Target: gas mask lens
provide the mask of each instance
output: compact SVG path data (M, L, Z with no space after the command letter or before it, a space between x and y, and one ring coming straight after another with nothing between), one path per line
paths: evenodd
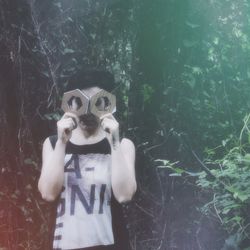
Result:
M87 90L81 90L77 89L64 93L64 95L62 101L62 106L61 106L64 112L70 112L74 113L79 116L90 113L100 118L102 116L109 113L114 113L116 110L116 97L112 94L102 89L96 87L96 88L91 89Z
M110 110L111 104L111 103L108 97L106 96L101 96L103 97L99 97L96 102L95 105L98 111L103 112Z
M82 106L83 105L81 100L80 97L72 96L67 103L68 103L69 110L71 110L73 112L77 112Z

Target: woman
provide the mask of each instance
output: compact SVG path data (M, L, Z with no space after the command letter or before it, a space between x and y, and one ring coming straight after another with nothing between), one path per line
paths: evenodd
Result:
M73 113L65 113L63 117L57 122L57 135L49 137L45 140L43 147L42 170L38 185L39 190L43 198L48 201L54 201L59 197L53 247L53 249L64 249L71 250L75 249L94 250L104 249L111 250L128 250L129 246L125 228L119 203L123 203L131 200L136 190L136 184L134 164L135 162L135 148L133 143L128 139L124 138L120 141L119 134L119 124L111 113L105 115L99 118L90 113L82 115L78 117ZM89 91L96 91L100 88L105 89L105 83L111 83L112 78L108 72L94 71L96 72L87 72L80 73L74 76L68 84L71 89L79 88ZM72 107L77 109L77 102L73 98L72 103Z

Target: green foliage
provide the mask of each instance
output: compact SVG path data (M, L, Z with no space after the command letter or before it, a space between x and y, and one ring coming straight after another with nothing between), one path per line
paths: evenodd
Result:
M170 162L169 160L159 159L158 159L154 161L162 163L162 165L158 165L157 163L157 168L166 169L170 169L170 170L175 173L170 173L169 176L173 176L180 177L184 176L185 174L191 176L200 176L201 174L202 173L197 173L188 171L180 167L178 167L178 163L180 162Z
M226 139L222 141L222 145L212 149L204 149L207 156L202 166L206 170L195 173L188 171L182 167L179 166L179 162L172 162L168 160L159 159L155 160L158 168L169 169L172 173L168 174L170 176L186 178L188 176L197 177L196 184L199 188L202 194L212 198L209 201L198 208L203 214L209 217L216 217L224 229L231 235L225 242L224 247L229 246L234 246L239 247L243 241L250 238L250 230L249 226L250 218L249 214L250 202L250 153L249 138L250 132L249 128L250 124L250 115L247 115L244 119L244 125L241 131L239 140L233 140L233 138ZM216 158L216 151L222 148L225 154L222 158ZM231 140L235 143L230 143Z
M60 112L52 112L54 113L49 113L44 115L45 119L49 120L53 120L58 121L60 119L61 115L61 114L58 113Z
M175 244L178 249L191 248L201 248L202 242L188 239L184 248L180 241L186 237L177 237L185 220L189 221L193 227L193 221L188 210L182 211L183 219L164 215L165 211L172 214L181 207L186 207L183 197L187 194L180 187L187 190L193 200L192 213L196 213L195 219L200 216L197 210L202 211L209 219L215 215L230 234L238 233L246 238L249 233L247 208L249 210L249 147L250 135L248 127L249 115L244 120L245 125L240 135L240 143L237 142L242 123L242 118L250 111L249 86L250 72L249 62L250 48L250 5L248 0L215 0L211 1L197 0L178 1L164 0L153 1L147 0L123 1L119 0L71 1L66 0L44 1L15 0L12 4L5 0L0 2L1 14L0 26L2 37L1 56L1 68L4 73L1 77L0 94L1 106L0 126L2 131L0 153L3 174L9 174L9 178L2 177L1 182L5 181L9 187L1 198L4 204L8 201L10 211L18 209L20 221L4 221L4 225L15 225L0 232L10 231L19 233L20 228L27 232L27 238L19 247L34 249L49 249L47 240L48 233L43 204L37 193L37 182L41 152L41 143L60 115L58 111L60 99L60 92L67 83L66 78L81 67L103 67L114 73L117 84L116 92L118 103L117 115L125 134L131 137L138 149L137 168L140 188L144 190L149 201L142 211L153 218L154 228L151 224L141 232L133 233L135 249L172 249ZM193 151L206 155L206 171L201 172L193 155ZM145 228L138 223L144 222L140 214L130 228ZM10 233L2 236L9 245L15 237ZM35 223L42 226L35 230L30 229L31 217ZM152 174L154 163L158 166L156 179ZM227 242L232 245L238 240L232 237ZM185 233L192 231L192 227L186 224ZM24 201L28 203L30 214L24 206ZM14 216L6 216L6 211L3 217L15 220ZM140 242L149 242L147 246L139 246ZM209 245L203 249L217 249ZM220 240L224 236L218 235L216 239ZM159 238L166 239L158 244ZM149 239L153 239L156 243L151 244ZM205 228L206 224L201 224L200 228ZM18 234L15 238L23 240ZM200 231L197 225L194 231ZM154 238L149 232L155 232ZM10 250L16 247L8 245Z
M235 148L221 159L213 161L207 159L207 163L217 166L211 170L214 178L209 177L207 173L204 172L200 173L196 184L203 190L208 190L213 193L213 200L203 206L202 211L206 213L211 213L216 215L229 233L243 231L241 232L249 236L250 230L245 228L248 222L248 218L246 211L250 204L250 154L243 155L240 148Z
M144 103L150 103L152 99L152 94L154 93L154 89L151 85L145 84L142 85L142 89L143 99Z
M211 175L209 175L204 171L199 173L197 182L196 183L201 189L203 191L212 193L213 199L201 207L202 212L208 215L216 216L220 221L225 229L231 234L237 233L240 237L243 240L250 237L249 219L250 197L250 163L249 142L242 144L243 136L249 137L249 115L244 119L245 123L241 132L240 141L221 158L217 160L213 158L216 153L210 153L217 149L209 151L208 157L205 161L206 165L211 166L210 169ZM225 142L222 142L224 149L225 147Z

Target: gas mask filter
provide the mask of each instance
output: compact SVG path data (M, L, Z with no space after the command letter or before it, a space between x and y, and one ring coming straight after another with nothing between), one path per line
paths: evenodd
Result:
M116 97L112 94L104 90L97 87L86 89L83 90L77 89L71 91L65 92L63 96L62 101L61 107L64 112L70 112L75 114L79 117L86 114L92 114L100 118L102 116L109 113L114 113L116 110Z

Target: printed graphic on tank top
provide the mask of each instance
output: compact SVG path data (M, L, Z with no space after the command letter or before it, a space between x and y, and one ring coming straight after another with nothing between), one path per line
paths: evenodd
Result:
M66 149L65 164L65 173L64 186L57 209L57 215L55 231L54 235L53 248L58 250L82 248L103 245L110 245L114 244L114 238L112 228L111 205L111 158L110 154L91 145L78 146L71 143L70 151Z

